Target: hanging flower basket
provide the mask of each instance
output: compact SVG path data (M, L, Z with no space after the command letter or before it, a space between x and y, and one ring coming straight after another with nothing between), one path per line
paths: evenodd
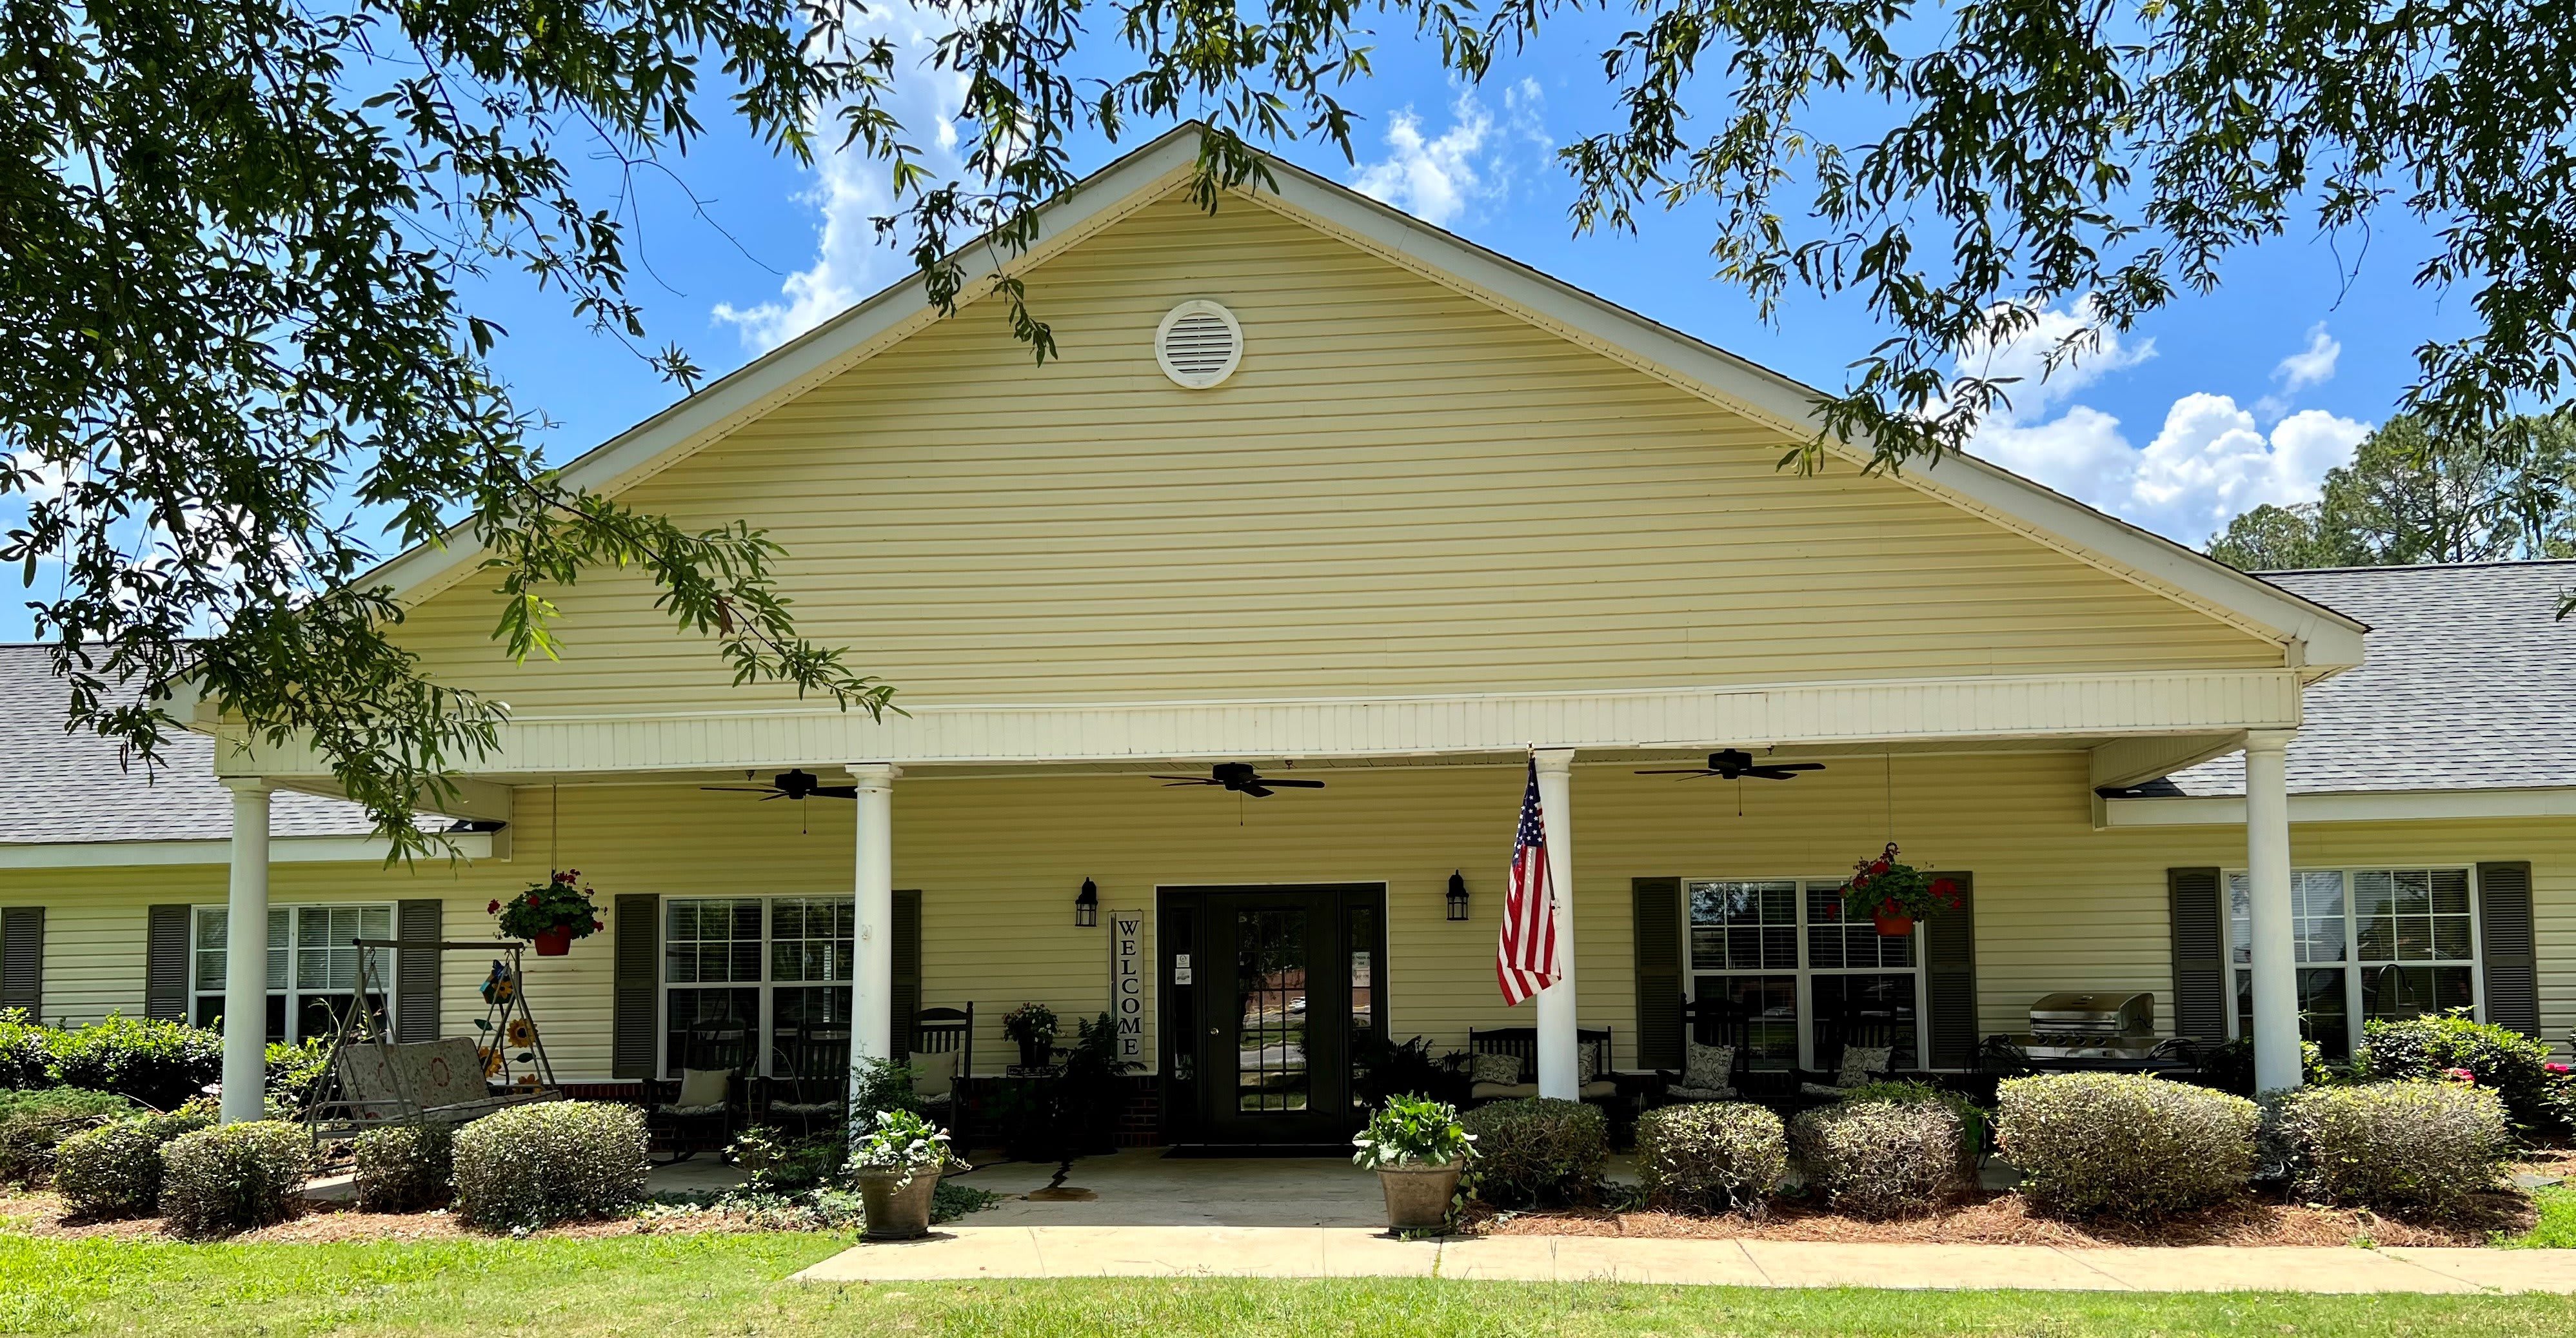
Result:
M530 942L539 956L565 956L574 940L590 936L604 927L596 911L591 890L580 885L578 870L560 870L504 902L495 899L487 909L497 916L500 933Z
M1936 876L1899 860L1899 847L1891 841L1877 858L1856 862L1855 873L1842 890L1845 903L1853 919L1868 917L1882 936L1897 937L1910 935L1916 922L1941 911L1958 909L1962 899L1955 879Z

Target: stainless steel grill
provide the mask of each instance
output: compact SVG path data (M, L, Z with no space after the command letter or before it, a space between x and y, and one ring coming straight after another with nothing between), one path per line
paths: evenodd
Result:
M2025 1050L2031 1059L2086 1059L2141 1060L2149 1058L2159 1043L2155 1030L2153 996L2145 993L2061 992L2047 995L2033 1003L2028 1011L2029 1029Z

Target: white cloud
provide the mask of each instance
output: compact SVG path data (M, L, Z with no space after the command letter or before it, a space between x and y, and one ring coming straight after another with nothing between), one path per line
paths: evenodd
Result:
M1472 205L1496 203L1506 197L1517 174L1514 147L1534 143L1543 149L1550 146L1539 121L1543 95L1534 80L1525 79L1505 90L1502 126L1509 135L1496 135L1497 121L1471 90L1461 91L1451 109L1452 125L1438 135L1428 135L1411 106L1392 115L1384 140L1389 152L1386 158L1360 165L1352 184L1357 190L1433 224L1445 226L1465 214Z
M2117 417L2077 403L2050 418L2047 411L2106 372L2144 360L2148 345L2132 352L2107 336L2099 352L2060 369L2033 394L2026 390L1981 426L1971 446L1976 454L2122 518L2194 547L2253 506L2314 501L2327 470L2348 463L2372 425L2313 409L2290 414L2265 431L2254 412L2224 393L2193 393L2173 402L2157 435L2143 448L2132 446ZM2019 339L1961 360L1963 370L2032 368L2079 323L2074 312L2048 311ZM2328 376L2339 347L2317 326L2307 349L2282 361L2282 380Z
M2307 387L2323 383L2334 377L2341 349L2339 342L2328 335L2326 323L2320 322L2309 329L2307 348L2281 359L2272 376L2282 384L2283 392L2293 394Z
M816 326L898 278L909 263L902 253L879 240L873 221L893 211L888 165L855 146L846 152L830 146L818 153L814 181L797 199L820 214L817 251L812 264L785 277L778 299L746 307L720 302L710 312L716 323L735 326L750 353L763 353ZM887 101L915 144L930 140L922 161L939 180L954 178L961 170L955 119L967 87L955 71L926 69L921 63L946 25L937 12L898 4L872 9L866 22L852 24L854 42L882 33L897 43L895 89ZM824 119L822 140L835 147L840 139L837 119Z

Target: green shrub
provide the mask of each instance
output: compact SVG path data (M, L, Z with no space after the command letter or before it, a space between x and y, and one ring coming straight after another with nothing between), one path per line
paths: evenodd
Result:
M2208 1088L2134 1075L2103 1073L2058 1073L2011 1079L2000 1084L1996 1128L2001 1154L2025 1175L2024 1192L2043 1210L2075 1216L2114 1215L2147 1218L2213 1204L2247 1189L2254 1166L2258 1109L2252 1101Z
M2284 1098L2281 1115L2282 1130L2295 1159L2297 1181L2302 1191L2327 1201L2442 1214L2456 1212L2471 1195L2494 1188L2500 1180L2511 1144L2504 1103L2495 1091L2449 1082L2400 1081L2301 1090Z
M134 1104L115 1094L64 1087L0 1092L0 1181L22 1185L42 1184L52 1174L56 1148L66 1138L134 1112Z
M164 1178L163 1148L179 1137L208 1127L209 1121L195 1115L136 1115L77 1133L63 1140L56 1150L55 1184L75 1213L105 1217L149 1216L158 1211Z
M2500 1026L2475 1022L2459 1012L2395 1021L2371 1020L2364 1024L2363 1046L2355 1067L2372 1079L2440 1081L2450 1069L2468 1069L2479 1087L2494 1090L2504 1103L2509 1119L2520 1129L2547 1133L2565 1128L2553 1094L2558 1081L2548 1068L2550 1050L2546 1042Z
M329 1060L330 1038L313 1036L300 1043L272 1042L265 1047L264 1105L267 1119L303 1120L313 1092Z
M364 1211L396 1213L418 1211L442 1205L449 1196L453 1172L453 1127L441 1124L412 1125L405 1122L362 1131L354 1141L354 1187L357 1206Z
M1669 1106L1645 1113L1637 1129L1639 1170L1649 1206L1670 1211L1711 1212L1734 1208L1759 1211L1786 1171L1785 1131L1778 1116L1762 1106L1740 1101Z
M535 1103L509 1108L467 1124L455 1132L453 1159L457 1209L467 1222L487 1228L520 1229L624 1213L644 1201L648 1171L643 1114L635 1107L610 1103L567 1101Z
M271 1224L292 1216L310 1168L311 1142L305 1128L284 1122L256 1121L199 1130L177 1138L162 1149L163 1179L159 1206L171 1231L186 1237L222 1236Z
M1973 1161L1964 1149L1960 1120L1947 1103L1939 1100L1847 1100L1801 1113L1792 1124L1792 1143L1808 1181L1835 1209L1864 1217L1887 1217L1930 1208L1964 1190Z
M35 1089L51 1086L50 1030L38 1024L22 1009L0 1010L0 1091Z
M1848 1089L1838 1099L1844 1104L1879 1102L1903 1105L1937 1104L1946 1108L1957 1121L1962 1153L1972 1169L1986 1149L1986 1134L1991 1122L1989 1111L1970 1100L1967 1096L1940 1088L1926 1082L1910 1080L1883 1080Z
M2199 1074L2190 1081L2249 1098L2259 1097L2255 1075L2254 1042L2250 1037L2240 1037L2202 1050ZM2301 1045L2302 1079L2306 1084L2319 1085L2336 1081L2349 1076L2341 1068L2327 1064L2321 1047L2315 1042L2302 1040Z
M749 1128L726 1149L726 1156L745 1173L745 1188L756 1194L798 1194L836 1181L849 1158L847 1135L837 1132L805 1137L791 1137L778 1128L764 1125Z
M61 1085L117 1093L156 1110L171 1111L220 1080L222 1067L221 1037L218 1032L170 1021L112 1015L98 1024L53 1033L53 1076Z
M1460 1122L1477 1139L1476 1195L1497 1207L1516 1208L1594 1203L1598 1198L1608 1154L1608 1125L1600 1109L1578 1101L1532 1098L1490 1104L1464 1113Z

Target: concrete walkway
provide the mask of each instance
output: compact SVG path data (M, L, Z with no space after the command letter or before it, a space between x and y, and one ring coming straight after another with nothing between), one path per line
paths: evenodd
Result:
M1601 1281L1749 1286L2132 1291L2243 1291L2471 1293L2530 1292L2576 1293L2576 1250L2401 1249L2204 1247L2063 1249L2048 1247L1526 1236L1404 1241L1364 1227L1216 1227L1201 1225L957 1225L918 1242L862 1244L802 1271L797 1280L828 1283L994 1278L1233 1276L1275 1278L1427 1277L1556 1282Z

